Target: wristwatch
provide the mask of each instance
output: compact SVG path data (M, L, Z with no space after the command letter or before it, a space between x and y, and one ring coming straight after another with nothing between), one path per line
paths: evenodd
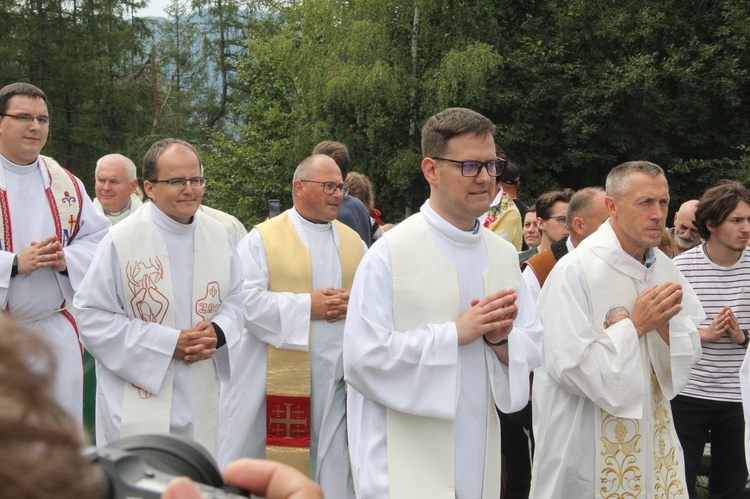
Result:
M745 340L740 343L737 344L744 347L747 347L750 342L750 334L749 334L747 329L743 329L745 330L742 330Z
M493 346L491 347L501 346L507 343L508 341L507 335L504 339L494 343L489 341L486 337L487 336L483 336L484 342L488 345Z

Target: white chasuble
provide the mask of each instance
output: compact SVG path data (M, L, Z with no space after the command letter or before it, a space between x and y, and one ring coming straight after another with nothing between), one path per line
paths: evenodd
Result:
M403 221L400 235L407 233L410 237L385 237L389 245L392 263L394 320L396 329L402 331L425 327L427 323L443 323L456 321L460 315L459 305L460 301L457 269L440 253L422 213ZM454 499L456 495L455 478L455 429L453 420L413 415L386 407L388 475L391 499L427 497L437 499ZM486 398L484 476L482 490L482 498L497 498L500 494L500 476L490 471L500 469L500 427L491 390L492 383L488 382ZM520 295L520 274L503 272L503 262L511 261L515 254L514 248L488 231L482 231L489 259L484 279L485 296L501 289L513 289ZM426 266L433 271L421 274L415 279L414 270Z
M664 343L657 332L653 331L640 338L640 353L643 378L639 381L645 385L646 398L643 403L643 418L618 418L597 405L594 410L594 425L596 448L596 471L599 485L597 497L679 497L687 497L684 480L684 460L672 419L669 401L662 393L659 378L652 368L653 342ZM632 277L615 267L586 245L579 247L579 254L591 294L591 313L594 320L594 330L600 333L619 319L627 318L633 309L637 296L646 289L645 280ZM654 265L655 282L680 281L679 273L664 254L657 251L657 260Z
M122 275L125 311L130 318L176 328L172 271L192 272L191 325L203 321L210 322L221 306L223 300L230 289L230 250L226 232L222 226L210 220L196 224L193 236L193 269L172 269L166 243L162 235L153 226L151 221L153 205L148 204L111 229L110 234L118 256ZM175 366L172 362L158 392L152 393L134 384L124 381L120 437L143 433L169 433L170 426ZM214 361L200 361L191 365L194 408L193 438L210 450L215 449L216 428L219 394L219 377ZM198 212L195 216L209 218Z

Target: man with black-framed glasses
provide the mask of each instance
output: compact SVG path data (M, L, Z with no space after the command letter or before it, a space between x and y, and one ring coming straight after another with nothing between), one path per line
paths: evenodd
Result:
M367 246L356 232L336 219L348 188L343 182L342 172L333 158L318 153L301 161L294 173L292 185L293 207L255 227L240 243L238 250L243 262L247 320L239 356L244 362L233 374L227 402L228 438L223 439L222 459L229 460L245 457L266 457L292 465L320 484L326 497L346 499L354 496L346 437L345 392L342 362L343 333L352 279Z
M515 247L481 225L478 218L487 211L494 196L494 178L500 171L494 141L495 126L487 117L466 108L449 108L429 118L422 129L422 172L430 188L430 196L418 212L384 234L362 259L352 290L344 337L344 371L348 382L347 419L353 474L359 498L411 499L499 498L501 485L500 422L494 407L517 412L528 402L530 370L540 364L541 326L521 278Z
M224 226L199 210L206 181L198 153L192 145L181 140L163 139L153 144L143 159L144 190L151 201L114 226L102 240L74 301L81 324L81 335L85 346L97 361L96 434L97 445L102 446L123 437L145 433L172 433L198 441L217 457L218 442L220 381L228 381L234 360L230 353L239 341L245 319L242 301L242 264Z
M47 141L50 123L49 102L42 90L28 83L13 83L0 89L0 276L0 306L8 315L41 331L55 355L56 369L53 387L56 399L78 422L82 422L83 366L76 320L67 308L90 262L96 247L110 225L109 221L96 211L80 180L50 157L40 154Z

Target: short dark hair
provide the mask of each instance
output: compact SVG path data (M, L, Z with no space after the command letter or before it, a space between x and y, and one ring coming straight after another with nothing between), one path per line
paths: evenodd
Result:
M655 164L647 161L631 161L615 166L609 173L605 182L605 189L608 196L618 199L630 188L630 173L635 172L641 172L653 177L661 176L665 176L662 168Z
M537 218L541 218L542 220L546 220L550 218L553 205L559 202L569 203L574 191L567 189L564 191L551 191L540 195L535 204L536 208Z
M707 241L710 237L711 233L708 228L709 225L716 227L725 221L731 212L736 209L740 202L744 202L750 205L750 191L739 182L725 180L705 191L699 202L695 214L695 225L701 238Z
M322 141L313 150L312 155L322 154L332 158L340 168L342 174L342 178L346 178L349 170L350 157L348 149L343 143L332 141Z
M7 112L10 99L15 96L19 95L42 99L49 109L49 102L45 93L37 87L29 83L18 82L7 85L0 90L0 113L4 113Z
M448 142L453 138L464 134L483 135L489 134L494 135L496 127L490 120L477 112L466 108L448 108L429 118L422 128L421 144L423 157L441 156L445 152Z
M200 156L195 147L187 142L182 140L171 138L165 138L154 143L149 149L143 158L142 167L142 172L144 180L151 181L157 180L158 174L158 158L168 149L174 145L180 145L185 147L194 153L198 160L202 172L203 168Z

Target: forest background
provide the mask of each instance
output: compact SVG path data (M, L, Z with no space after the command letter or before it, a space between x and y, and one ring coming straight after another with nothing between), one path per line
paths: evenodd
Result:
M496 140L522 170L521 198L529 204L546 189L600 185L612 165L637 158L655 162L667 170L674 210L681 201L696 197L721 178L750 181L750 3L745 0L286 0L172 0L162 20L134 16L147 0L0 0L0 85L26 80L44 89L51 101L51 134L44 153L55 157L83 180L92 195L95 161L104 154L120 151L138 164L152 142L170 136L190 141L200 148L209 181L205 203L234 214L249 227L266 217L269 198L279 198L284 208L291 207L291 176L297 164L320 140L338 140L349 146L353 169L369 176L376 189L376 205L392 223L418 208L429 193L420 171L419 129L427 117L448 106L465 106L485 114L498 125Z

